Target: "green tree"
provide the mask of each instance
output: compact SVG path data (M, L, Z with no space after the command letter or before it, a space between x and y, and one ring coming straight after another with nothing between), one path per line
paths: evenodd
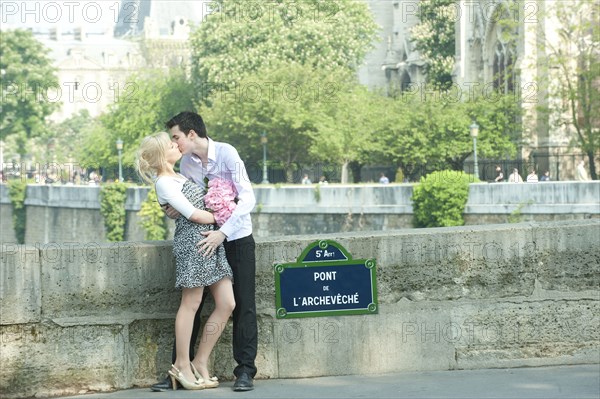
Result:
M518 115L520 109L512 96L497 95L493 98L474 98L464 102L456 101L456 97L449 94L445 97L436 97L406 96L395 99L390 106L390 111L381 131L376 137L376 151L382 159L386 159L401 168L404 174L413 180L422 172L424 166L429 171L448 169L459 170L464 169L464 162L473 152L472 138L470 137L469 126L474 120L480 125L480 134L478 138L478 155L489 158L512 155L517 151L514 139L518 131Z
M352 170L353 180L356 184L361 181L360 171L361 167L376 160L372 157L376 150L376 142L373 138L379 135L385 124L389 104L391 100L380 93L372 91L354 81L340 85L334 101L324 105L324 116L317 121L317 128L313 134L313 140L310 152L313 159L325 162L332 160L338 161L341 167L341 183L348 183L348 167Z
M600 149L600 27L598 21L600 17L600 6L597 0L575 0L567 2L555 2L548 12L549 17L557 21L558 40L545 39L544 43L549 51L549 65L556 65L557 84L550 85L550 93L564 101L555 103L554 115L557 115L556 127L567 127L575 131L575 138L572 143L578 147L588 156L591 178L597 181L598 175L595 165L595 161Z
M477 146L478 154L484 158L508 158L516 156L517 151L517 147L516 143L521 136L521 132L522 128L521 123L522 108L518 101L515 100L515 96L510 94L504 95L500 94L496 94L492 97L481 97L474 98L464 103L464 108L470 120L478 123L480 132L477 142Z
M97 120L91 117L88 111L84 109L61 122L55 122L51 121L47 123L46 128L41 135L33 139L34 144L30 152L36 159L52 161L61 164L69 162L78 163L78 157L82 150L84 139L89 133L97 122ZM50 146L51 151L47 151Z
M27 140L41 134L45 129L46 117L53 113L58 107L58 103L50 101L48 97L49 91L58 89L58 81L50 60L47 55L48 51L40 42L36 40L30 30L7 30L1 33L2 37L0 41L0 75L2 90L2 95L0 111L0 140L4 140L9 135L18 135L18 151L22 157L27 151Z
M411 29L411 38L416 48L420 53L421 57L426 61L425 70L427 74L427 82L438 88L448 88L452 83L452 71L454 66L455 48L455 26L457 7L455 0L419 0L419 12L420 22Z
M192 34L190 39L192 51L192 75L197 92L203 102L213 90L230 90L245 77L273 64L284 64L293 62L331 71L342 68L356 71L376 38L377 27L366 3L353 0L323 1L315 0L280 0L269 2L250 2L243 0L218 0L211 3L212 12Z
M242 158L253 163L262 159L261 133L267 133L270 160L278 160L270 164L285 169L287 181L292 182L296 168L314 161L310 151L315 139L318 121L324 118L326 106L338 100L338 89L345 77L330 74L307 65L293 64L277 65L246 77L239 81L244 90L237 91L235 95L231 93L214 92L210 99L212 106L202 110L210 136L231 143L244 143L236 146Z
M168 72L156 70L150 70L131 77L132 91L127 95L121 96L116 103L111 106L108 112L99 118L100 124L93 127L84 140L81 162L83 166L95 167L99 165L114 167L118 162L118 156L115 143L117 139L123 140L123 165L133 165L135 155L141 138L153 133L166 130L164 123L174 115L184 110L194 110L193 100L194 93L182 70L172 70Z

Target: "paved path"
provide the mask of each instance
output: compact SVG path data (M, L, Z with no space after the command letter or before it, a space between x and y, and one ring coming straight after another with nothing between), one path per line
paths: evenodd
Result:
M471 370L423 372L407 372L391 374L289 379L255 380L255 390L247 392L232 392L232 381L223 382L219 388L200 391L172 391L161 393L152 392L148 389L132 389L110 393L75 396L69 398L88 399L152 399L191 398L240 399L263 398L267 399L324 398L494 398L510 398L521 399L536 398L543 399L566 398L573 399L600 398L600 364L586 365L526 368Z

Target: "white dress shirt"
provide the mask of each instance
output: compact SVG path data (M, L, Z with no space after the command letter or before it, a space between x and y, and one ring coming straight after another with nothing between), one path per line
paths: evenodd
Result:
M236 207L231 216L219 229L230 241L249 236L252 232L252 224L250 214L255 205L256 201L250 180L244 164L235 148L227 143L216 142L208 137L208 165L203 166L200 158L194 154L183 155L180 165L180 170L183 175L201 186L205 186L204 179L222 178L232 181L236 187L238 201Z

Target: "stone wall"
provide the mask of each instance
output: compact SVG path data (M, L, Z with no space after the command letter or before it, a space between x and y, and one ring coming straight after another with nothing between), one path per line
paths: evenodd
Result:
M572 221L348 233L257 239L257 302L259 327L258 378L286 378L363 373L383 373L410 370L440 370L597 363L600 355L600 246L600 219ZM151 385L169 367L175 314L180 296L174 289L174 270L170 242L127 243L56 245L42 247L1 244L0 393L4 397L40 396ZM294 262L306 246L318 239L334 239L356 258L373 258L377 260L378 314L292 319L275 319L274 264ZM223 379L232 378L231 329L228 325L216 349L210 369Z
M464 213L466 224L476 224L505 223L512 218L524 221L544 221L572 219L586 219L600 217L600 182L544 182L536 184L527 183L517 184L511 183L489 184L470 184L469 189L469 194Z
M255 237L268 237L284 235L317 234L356 231L389 230L412 227L413 212L411 199L413 184L367 185L333 185L254 186L257 203L252 215ZM542 221L584 219L600 217L600 181L588 182L556 182L533 184L488 183L470 184L468 201L465 208L465 220L467 225L501 223L520 221ZM100 214L99 187L30 185L27 189L26 208L27 216L26 243L34 245L39 244L73 242L106 242L104 224ZM125 239L131 241L143 241L145 236L137 213L148 192L148 187L128 188L125 206L127 217ZM15 243L12 225L12 210L6 186L0 184L0 214L2 225L0 242ZM172 238L174 223L169 220L170 232L168 238Z

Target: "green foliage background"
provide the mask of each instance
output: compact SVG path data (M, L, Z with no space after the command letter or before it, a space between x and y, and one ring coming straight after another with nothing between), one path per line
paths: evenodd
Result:
M371 160L383 160L401 168L404 175L412 181L417 178L422 166L427 166L427 170L462 170L466 159L473 153L473 145L468 126L475 120L480 126L480 133L478 139L478 155L484 158L507 157L516 155L515 139L520 133L519 119L520 107L511 95L500 95L489 98L480 97L459 101L450 93L447 98L431 96L427 97L417 94L385 100L385 111L379 119L372 135L373 145Z
M165 122L180 111L194 109L194 94L183 70L177 69L172 69L168 71L158 70L150 70L144 71L130 77L129 92L121 95L116 103L111 106L109 112L99 117L100 124L93 127L83 141L83 149L80 160L82 165L88 167L97 167L101 165L105 167L116 166L118 162L118 156L115 145L117 139L123 139L123 165L132 166L139 143L143 137L161 131L165 131Z
M103 217L106 230L106 237L108 241L114 242L123 241L125 232L126 214L125 206L127 185L123 183L118 182L114 183L101 185L100 196L100 211Z
M141 204L141 208L138 214L140 217L140 223L145 232L145 240L164 240L167 238L168 230L164 212L162 210L158 202L156 192L153 187L149 192L145 201Z
M415 45L415 49L419 51L422 57L426 62L425 70L427 74L427 82L438 88L448 88L452 83L452 70L454 65L455 49L455 22L457 18L457 6L455 0L420 0L418 5L420 22L411 29L411 38Z
M190 42L192 49L192 79L201 102L206 100L212 91L231 89L245 77L277 64L297 63L332 72L340 68L356 70L372 47L378 29L365 2L350 0L327 1L311 0L296 1L280 0L265 2L249 2L245 0L218 0L210 3L213 13L207 17L191 35Z
M30 30L2 30L0 41L0 69L3 73L0 77L3 91L2 102L0 109L0 140L5 140L8 135L15 135L18 141L17 150L21 155L26 154L29 147L28 139L42 134L45 129L46 117L53 113L59 107L59 103L50 101L47 97L53 89L59 88L55 68L51 67L51 62L47 55L49 51L34 36Z
M24 244L26 227L26 211L24 201L25 203L27 181L20 179L13 179L8 182L9 197L13 208L12 210L13 214L13 226L18 244Z

